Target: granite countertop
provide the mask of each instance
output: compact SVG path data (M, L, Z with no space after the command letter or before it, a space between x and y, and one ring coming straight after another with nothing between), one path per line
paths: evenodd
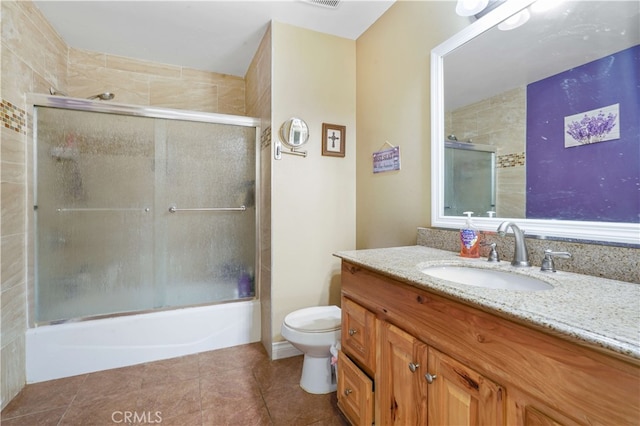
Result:
M486 311L496 313L522 323L545 328L572 340L602 347L640 360L640 285L568 272L541 272L539 267L515 268L508 262L491 263L483 259L465 259L452 252L421 246L408 246L389 248L346 251L335 253L337 257L417 287L421 287L453 299L472 304ZM554 289L539 291L521 291L481 288L456 283L432 277L420 272L424 268L439 265L459 265L508 271L538 278L552 285Z

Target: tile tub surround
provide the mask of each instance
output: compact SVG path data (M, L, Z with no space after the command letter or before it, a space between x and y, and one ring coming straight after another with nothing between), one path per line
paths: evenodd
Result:
M637 305L640 298L640 286L630 283L565 272L541 273L538 267L524 268L513 268L508 261L502 261L498 264L488 262L484 259L461 259L457 253L417 245L413 246L337 252L336 256L394 279L476 307L522 324L549 332L581 345L603 348L626 357L640 359L640 310ZM515 272L541 279L555 287L550 290L531 292L491 289L468 286L430 277L419 271L427 266L444 265L464 265Z
M572 259L557 259L555 263L557 270L640 284L640 248L612 246L575 242L558 241L547 239L528 238L525 234L531 265L540 267L545 249L550 249L554 251L566 251L572 254ZM459 230L436 228L418 228L417 239L418 245L456 252L460 249ZM501 261L513 259L514 241L512 233L502 238L494 232L480 231L481 239L487 243L496 242ZM489 251L489 247L481 247L481 256L487 257Z

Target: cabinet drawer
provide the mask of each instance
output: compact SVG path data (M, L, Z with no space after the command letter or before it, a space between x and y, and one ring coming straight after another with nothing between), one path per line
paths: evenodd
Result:
M338 371L337 394L338 406L343 413L348 418L352 425L369 425L373 424L374 408L373 381L365 374L340 350L338 357Z
M342 297L342 329L341 333L342 337L342 350L354 360L367 373L372 376L375 374L375 356L376 344L375 340L376 332L376 324L374 314L358 304L347 298Z

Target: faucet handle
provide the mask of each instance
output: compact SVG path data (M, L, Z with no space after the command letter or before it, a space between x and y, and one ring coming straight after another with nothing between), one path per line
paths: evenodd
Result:
M554 261L554 257L563 258L570 258L573 256L568 252L555 252L547 248L544 252L544 257L541 266L541 271L548 272L547 271L556 272Z
M497 244L495 242L491 243L482 243L481 245L485 246L489 246L491 247L490 252L487 259L488 262L499 262L500 260L499 255L496 248Z

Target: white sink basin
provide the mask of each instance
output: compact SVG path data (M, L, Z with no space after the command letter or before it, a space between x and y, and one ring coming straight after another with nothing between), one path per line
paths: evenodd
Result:
M502 289L522 291L535 291L548 290L554 287L541 280L519 274L496 270L457 266L433 266L421 270L421 272L430 276L461 284L472 286L495 289Z

